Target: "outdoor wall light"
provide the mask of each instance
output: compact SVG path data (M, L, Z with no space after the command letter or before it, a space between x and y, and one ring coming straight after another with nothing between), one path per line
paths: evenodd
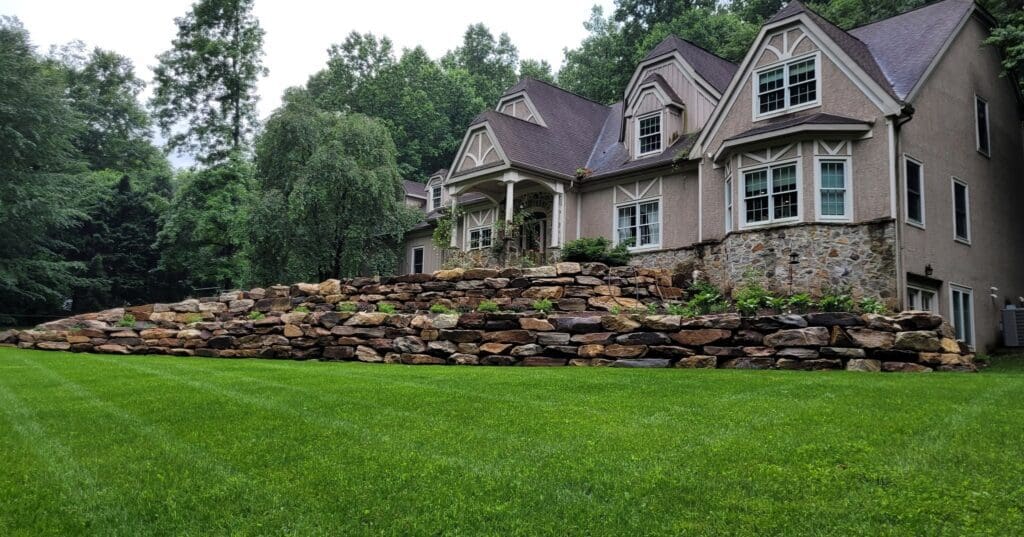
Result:
M925 265L925 275L928 276L932 276L933 272L934 272L933 268L930 263Z

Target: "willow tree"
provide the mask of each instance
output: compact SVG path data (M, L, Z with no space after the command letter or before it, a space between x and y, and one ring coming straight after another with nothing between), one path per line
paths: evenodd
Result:
M325 111L316 107L304 92L293 92L286 96L286 103L272 115L256 144L256 198L250 220L250 263L253 279L259 283L302 281L320 281L328 278L391 272L397 264L399 249L404 232L417 221L418 215L404 204L404 192L396 161L396 148L386 128L380 121L360 114Z

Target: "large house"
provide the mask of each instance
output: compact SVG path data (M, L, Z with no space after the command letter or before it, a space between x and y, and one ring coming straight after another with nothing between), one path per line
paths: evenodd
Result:
M937 311L952 322L961 341L987 347L998 341L1000 309L1024 296L1024 154L1021 95L1012 77L1001 77L999 50L984 44L994 21L972 0L945 0L846 32L794 0L766 23L739 66L674 36L661 41L637 66L620 102L607 107L538 80L523 79L470 125L450 170L439 170L420 193L428 218L408 236L406 272L437 270L443 255L428 238L441 209L460 214L450 243L456 250L488 252L498 237L494 224L525 217L522 232L506 249L524 255L553 257L568 239L602 236L628 243L638 264L698 271L727 288L753 273L780 290L821 292L848 286L855 295L879 297L894 307Z

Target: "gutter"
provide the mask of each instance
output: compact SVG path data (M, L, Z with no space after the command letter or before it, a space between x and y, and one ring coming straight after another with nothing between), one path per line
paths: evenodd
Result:
M901 127L913 119L915 110L911 104L904 104L897 115L887 118L889 125L891 145L893 152L891 165L894 184L893 201L893 210L896 255L895 260L897 275L896 299L901 307L904 303L907 283L907 276L904 267L903 223L904 203L903 193L905 189L904 176L904 167L900 165L902 160L902 145L900 141Z

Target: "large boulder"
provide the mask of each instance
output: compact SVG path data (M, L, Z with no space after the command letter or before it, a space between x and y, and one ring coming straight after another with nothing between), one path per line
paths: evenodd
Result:
M855 345L867 349L891 349L895 341L895 333L861 327L851 327L846 330L847 335L852 339Z
M930 330L921 330L917 331L897 332L894 343L894 348L904 350L910 350L920 352L939 352L942 348L941 341L934 331Z
M764 345L775 347L825 346L829 344L829 331L826 327L817 326L812 327L783 330L765 336L764 341Z
M725 340L731 337L732 332L728 330L712 328L704 329L690 329L684 330L671 334L669 337L681 345L697 347Z

